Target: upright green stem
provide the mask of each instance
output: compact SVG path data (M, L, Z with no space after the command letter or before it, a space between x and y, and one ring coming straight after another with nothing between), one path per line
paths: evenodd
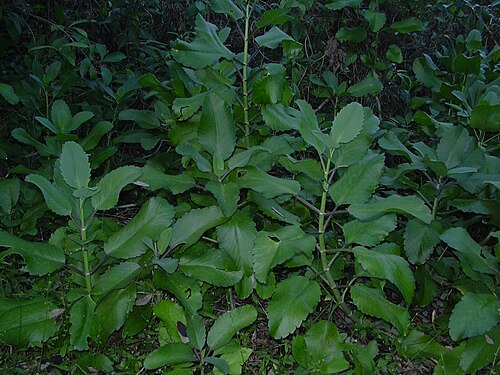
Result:
M84 270L85 274L86 289L90 293L92 288L91 283L90 267L89 264L88 252L86 248L86 245L82 245L81 249L83 253ZM79 198L80 220L80 232L82 241L86 241L87 237L86 230L86 226L84 212L83 204L84 202L83 198Z
M320 254L323 271L326 277L328 283L337 302L341 308L346 314L350 316L352 312L343 300L331 273L328 261L325 237L325 219L327 198L330 182L330 172L331 162L333 154L333 150L329 150L329 154L324 171L323 182L323 189L320 208L318 224Z
M245 127L245 137L246 147L249 148L250 146L249 136L250 136L249 112L248 97L248 87L247 83L248 77L248 64L249 58L248 54L249 34L250 3L250 0L247 0L246 4L245 17L244 42L243 70L242 74L243 98L244 123Z

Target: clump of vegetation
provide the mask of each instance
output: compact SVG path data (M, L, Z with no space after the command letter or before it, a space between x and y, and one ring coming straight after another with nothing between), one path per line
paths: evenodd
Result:
M142 373L160 371L173 374L321 373L424 373L445 374L496 373L500 359L499 275L500 101L497 2L446 1L393 3L384 1L310 0L263 1L217 0L167 2L143 0L74 4L68 1L24 1L1 5L0 99L3 107L0 153L0 366L7 373Z

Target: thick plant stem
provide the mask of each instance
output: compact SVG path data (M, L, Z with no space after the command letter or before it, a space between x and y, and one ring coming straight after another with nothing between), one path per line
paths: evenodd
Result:
M250 146L250 139L249 141L250 131L249 117L248 84L247 82L248 78L248 64L249 58L248 54L249 34L250 3L250 0L247 0L246 4L245 17L244 42L243 67L242 78L243 100L244 122L245 135L245 139L246 147L249 148Z
M333 150L329 150L329 156L324 171L323 186L323 190L319 215L318 225L319 241L320 255L322 267L328 283L336 300L335 301L348 316L351 316L352 312L345 302L344 302L331 273L328 261L325 237L325 219L327 198L330 182L329 174L330 175L331 160L333 155Z
M89 264L88 252L85 245L82 245L81 249L83 253L83 258L85 278L87 292L90 293L92 288L91 283L90 267ZM83 205L84 201L81 197L79 201L80 217L80 233L82 241L86 241L87 237L86 232L86 226Z

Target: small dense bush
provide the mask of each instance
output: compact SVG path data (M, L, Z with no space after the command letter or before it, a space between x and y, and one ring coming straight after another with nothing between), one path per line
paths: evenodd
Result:
M1 126L0 154L0 366L5 373L140 373L160 371L173 374L310 373L429 373L440 374L497 373L500 359L499 271L500 103L497 3L462 0L426 2L284 0L280 2L229 0L179 1L39 2L27 0L0 5Z

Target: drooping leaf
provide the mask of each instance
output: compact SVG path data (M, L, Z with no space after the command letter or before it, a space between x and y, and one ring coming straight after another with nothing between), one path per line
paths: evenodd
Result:
M215 350L228 343L237 332L251 324L257 319L257 310L251 305L244 305L226 312L219 316L210 329L207 336L207 343L210 348Z
M349 213L360 220L367 221L377 217L388 212L396 212L415 217L428 224L432 221L430 209L426 206L422 200L414 196L402 196L392 195L386 198L377 198L374 202L362 204L354 204L348 207Z
M443 229L439 222L433 220L430 224L426 224L417 219L410 219L406 225L404 236L405 252L409 261L413 264L424 264L440 240L439 236Z
M360 247L352 249L356 259L367 272L372 276L386 279L392 282L400 291L404 297L408 305L412 302L415 289L415 280L412 272L406 260L398 255L386 254Z
M187 324L186 331L191 346L201 351L205 345L206 339L206 329L202 319L200 315L195 313L186 313L186 320Z
M99 277L93 288L92 293L96 295L104 295L109 292L116 289L120 289L125 287L139 274L142 269L137 263L131 262L123 262L109 269Z
M256 279L262 283L266 283L269 272L274 266L281 264L290 259L294 256L300 253L311 255L315 245L315 241L314 237L306 235L298 225L289 226L283 227L271 233L267 232L263 232L259 233L256 239L253 251L254 257L254 270Z
M91 199L93 207L97 210L106 210L115 207L118 202L120 191L127 185L137 180L141 174L141 168L133 166L125 166L116 169L108 173L98 182L97 186L99 190Z
M104 245L104 251L109 255L116 258L127 259L143 254L147 250L147 245L143 242L143 238L147 237L155 239L165 228L169 226L174 216L174 208L167 201L162 198L152 198L144 204L140 210L128 224L117 232L110 236Z
M69 216L72 211L72 205L71 203L62 192L45 178L39 175L35 174L29 174L25 179L26 182L32 183L38 187L41 191L43 195L48 208L55 213L59 215L65 216Z
M173 227L173 234L170 243L170 247L173 248L181 244L191 245L197 242L198 240L203 234L207 230L223 223L227 220L220 209L214 206L192 210L187 213L177 220Z
M235 136L236 130L232 114L230 108L221 97L216 94L209 94L204 99L202 113L198 130L199 140L202 147L214 158L214 164L221 167L218 169L223 169L223 161L230 157L234 150L236 140Z
M19 179L15 178L6 179L0 180L0 207L4 213L11 213L12 209L16 204L18 202L21 190L21 185Z
M362 130L364 123L364 116L363 107L358 103L353 102L342 108L333 121L331 131L331 137L336 145L349 142L355 138Z
M162 271L158 270L155 271L153 280L155 287L168 291L173 294L176 298L184 307L188 314L195 314L202 306L202 297L201 293L200 282L194 279L184 276L181 272L176 272L170 275Z
M500 308L500 302L497 297L491 294L485 294L467 293L455 306L450 317L449 324L449 332L451 337L454 341L458 341L462 339L480 335L488 331L500 322L499 310Z
M296 109L284 107L280 102L275 104L263 106L261 111L263 119L268 126L272 129L276 131L296 130L300 130L300 119L299 114Z
M185 344L177 343L168 343L146 356L144 363L144 367L149 370L160 368L164 366L171 365L194 362L196 358L190 346Z
M314 281L302 276L291 276L279 283L268 306L268 317L269 333L276 339L283 338L294 332L316 307L320 300L321 292L319 285Z
M119 113L118 119L122 121L132 121L137 123L141 128L146 129L155 129L160 127L160 122L157 114L153 111L130 109L125 109Z
M367 157L355 164L348 167L342 176L335 183L331 185L328 193L333 200L338 206L346 204L362 203L369 199L377 187L381 176L384 165L384 155L380 154L375 154Z
M427 87L432 89L434 91L439 91L442 81L436 74L436 68L430 57L426 56L415 59L413 63L413 70L415 74L418 81L422 83Z
M438 359L448 351L445 348L431 337L417 330L412 330L401 341L398 346L398 352L406 358L410 359L430 357L433 358Z
M325 149L328 144L327 136L323 133L319 127L318 121L315 113L313 109L310 104L302 100L297 100L297 104L300 109L301 118L300 125L300 132L305 142L312 146L321 154L325 151Z
M229 221L217 227L217 240L221 249L229 255L240 270L244 271L245 275L251 274L252 269L253 257L252 255L255 239L257 235L256 225L251 218L240 211L237 211Z
M285 40L294 41L294 39L279 28L279 27L275 26L268 31L264 34L255 38L255 40L260 47L266 47L272 49L274 49L281 45Z
M288 194L295 195L299 193L300 189L300 185L297 181L276 177L269 174L257 167L245 167L245 173L238 181L240 188L249 188L261 194L266 198L273 198L281 195Z
M208 22L198 13L196 20L196 38L190 43L178 40L175 43L172 50L172 54L175 59L186 66L196 69L200 69L213 64L222 58L231 60L235 55L228 49L224 45L216 26Z
M88 337L95 339L98 329L98 323L94 313L96 304L92 299L90 295L86 295L76 302L73 305L70 311L70 319L71 327L69 328L70 338L70 343L73 348L77 350L86 350L89 348L88 343Z
M410 317L408 311L400 306L394 304L390 302L376 289L370 288L360 284L351 287L351 296L355 305L358 307L360 311L366 314L380 318L392 324L402 333L407 333L410 322Z
M57 333L58 327L56 319L60 312L52 302L39 298L28 300L13 300L0 298L0 342L10 345L25 347L44 342Z
M149 165L145 165L142 169L142 173L139 180L146 183L149 190L155 191L161 189L169 190L174 195L182 193L192 188L195 184L194 179L186 173L183 173L175 175L169 175L162 172L164 171Z
M244 151L234 154L228 161L228 166L230 170L247 166L247 165L251 164L252 160L257 157L264 153L270 154L270 150L266 149L265 147L259 146L253 146L248 149Z
M230 0L210 0L211 9L215 12L223 14L228 15L235 20L241 19L244 15L242 10Z
M343 230L345 238L346 244L350 244L354 243L365 246L374 246L381 242L390 232L396 228L397 222L397 217L393 214L387 214L373 220L368 221L352 220L343 225Z
M7 253L13 253L21 255L25 259L27 271L32 275L42 276L55 271L62 267L65 263L65 255L61 249L48 243L30 242L17 237L7 232L0 230L0 247L7 247L12 249ZM0 257L0 259L8 255L4 253Z
M470 137L468 132L464 127L456 126L446 132L445 136L439 142L436 152L438 160L443 162L449 170L460 165L459 164L466 159L468 152L473 145L474 141L472 137Z
M65 182L72 188L77 189L88 187L88 184L90 180L90 167L86 153L80 145L75 142L72 141L64 143L60 159L60 169Z
M461 368L468 373L475 373L483 368L493 361L500 345L500 327L495 327L486 334L468 339L460 360Z
M290 9L283 7L278 7L280 8L270 9L265 11L262 15L258 22L256 23L256 27L260 29L270 25L277 26L282 25L294 18L288 14Z

